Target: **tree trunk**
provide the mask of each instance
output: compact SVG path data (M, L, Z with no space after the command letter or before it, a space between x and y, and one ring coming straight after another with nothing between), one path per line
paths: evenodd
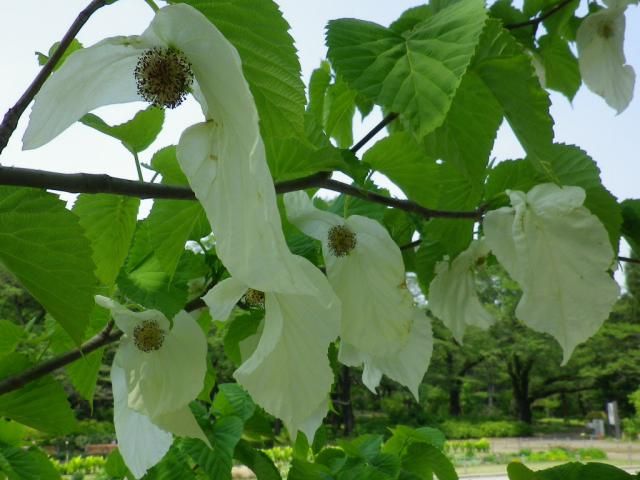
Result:
M355 420L351 398L351 373L349 367L343 365L340 376L340 386L339 397L340 401L343 427L343 433L345 437L350 435L353 431L355 426Z
M529 394L530 373L534 362L532 358L522 360L516 353L508 360L508 372L511 379L513 395L513 399L515 403L517 419L528 424L532 424L532 412L531 408L532 400Z
M453 354L451 352L447 352L446 359L448 383L449 409L449 416L458 417L462 414L461 401L461 396L462 382L457 376L457 372L455 371L454 358Z

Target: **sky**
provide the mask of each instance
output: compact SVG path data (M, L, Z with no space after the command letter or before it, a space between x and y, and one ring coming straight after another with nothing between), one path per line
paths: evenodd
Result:
M622 114L618 115L599 97L582 87L571 105L562 95L551 93L552 115L555 121L556 141L577 144L594 158L602 171L603 182L619 199L640 197L640 161L638 157L640 134L640 99L636 98ZM0 79L0 115L18 99L39 70L34 51L46 52L53 43L59 40L80 11L88 4L88 0L22 0L18 2L3 0L0 4L0 49L4 59ZM0 157L0 164L64 172L106 173L123 178L137 179L136 170L131 156L117 141L80 124L74 125L50 143L36 150L21 151L21 138L29 118L27 110L9 144ZM306 80L325 56L324 27L329 19L353 17L388 25L406 9L424 2L404 0L276 0L289 24L299 52L303 74ZM143 0L120 0L114 4L97 11L77 37L86 47L108 36L138 34L144 30L154 14ZM154 151L163 146L176 143L183 129L202 118L198 105L192 99L167 115L164 130L151 148L141 154L141 161L147 162ZM640 8L631 5L626 12L627 27L625 49L627 60L640 76ZM493 153L497 160L521 157L522 149L508 127L504 124L499 133ZM96 113L112 124L125 121L145 105L140 103L100 108ZM359 138L381 118L377 112L355 127L355 137Z

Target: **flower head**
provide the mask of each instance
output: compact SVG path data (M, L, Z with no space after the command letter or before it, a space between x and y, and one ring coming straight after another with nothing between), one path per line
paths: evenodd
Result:
M107 297L97 296L96 301L99 305L110 310L116 324L124 334L116 353L115 364L124 371L128 394L128 406L135 410L152 418L181 409L194 400L202 389L206 370L207 341L202 330L190 315L182 311L173 318L173 329L164 315L155 309L134 313Z
M306 234L321 241L328 279L342 303L342 318L340 331L341 343L339 357L342 362L349 365L365 364L365 377L368 371L383 372L417 392L417 385L426 371L431 349L430 327L424 313L417 311L412 298L405 285L405 271L400 249L383 226L374 220L356 215L344 219L332 213L315 208L305 192L294 192L285 194L284 200L289 220ZM411 373L393 376L399 372L390 366L408 351L420 357L419 361L410 366ZM377 383L372 380L365 383L374 391ZM416 335L416 330L429 330L429 335ZM418 343L409 344L411 337L418 338ZM378 373L369 375L369 379L374 379Z
M330 389L333 383L333 375L327 355L329 345L338 335L340 311L340 302L319 270L304 258L290 255L300 271L299 276L307 276L309 281L314 283L318 293L311 295L265 290L261 297L264 302L265 315L262 333L255 349L234 373L235 378L266 411L282 420L292 436L301 430L311 440L328 410ZM231 277L220 282L204 298L215 320L226 320L234 307L240 300L250 304L250 298L257 298L256 291L237 278Z
M604 98L607 103L619 113L626 109L633 96L635 73L632 67L626 64L624 52L625 18L625 10L628 2L609 0L609 7L591 14L583 20L577 32L576 40L580 71L583 79L588 88L598 95Z

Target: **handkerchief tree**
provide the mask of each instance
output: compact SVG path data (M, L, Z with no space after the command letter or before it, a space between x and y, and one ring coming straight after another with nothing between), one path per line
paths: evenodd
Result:
M4 166L0 167L0 261L46 310L64 347L37 359L19 352L20 336L0 323L0 398L0 415L40 430L63 434L75 428L65 391L51 374L62 368L79 394L91 403L100 367L110 368L122 476L174 478L230 478L233 460L247 464L261 479L279 478L273 463L242 436L258 406L283 422L291 439L303 446L290 471L291 478L371 478L457 478L438 438L396 427L387 443L357 444L322 455L321 446L308 447L332 406L332 387L341 364L362 370L362 382L374 393L384 375L408 388L416 398L433 350L431 318L439 318L461 344L468 324L487 329L495 321L478 299L475 274L486 262L498 262L524 292L514 314L530 328L550 334L562 347L565 360L605 322L620 291L612 275L618 264L621 237L637 251L640 246L640 199L617 200L602 183L596 161L577 146L555 143L547 87L572 99L582 82L620 114L632 101L635 75L624 56L625 13L635 2L610 0L587 11L577 2L524 2L522 9L474 0L436 0L400 13L389 26L351 18L331 20L326 27L327 57L305 85L290 28L274 0L145 1L155 12L144 32L113 31L113 36L85 48L74 37L93 13L117 0L92 0L48 55L40 54L42 69L0 124L0 153L33 99L22 148L39 149L78 122L120 141L132 156L138 182L101 175L57 173L56 158L49 159L50 172ZM29 462L36 478L47 478L52 467L36 448L21 452L0 440L0 470L14 479ZM192 96L202 111L174 145L157 145L167 109L177 109ZM217 384L207 336L223 335L226 353L236 365L235 384ZM490 162L497 131L506 120L526 154L523 158L497 163ZM92 111L102 106L136 101L149 104L129 121L112 126ZM354 114L364 118L376 111L384 118L360 141L354 142ZM403 193L393 197L372 175L382 174ZM79 193L69 208L56 191ZM407 287L407 272L416 275L421 293ZM140 199L154 199L149 215L141 214ZM107 362L106 347L117 343L116 355Z

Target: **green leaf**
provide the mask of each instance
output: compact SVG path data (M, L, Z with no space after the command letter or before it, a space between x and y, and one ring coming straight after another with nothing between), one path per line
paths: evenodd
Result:
M323 61L320 66L312 72L309 82L309 102L307 108L307 112L312 115L315 120L318 124L322 124L324 120L325 96L331 81L331 72L329 62Z
M212 407L212 411L221 416L235 416L240 418L243 422L248 420L253 414L256 408L255 404L249 395L239 384L231 383L218 385L219 390L214 399Z
M493 96L491 92L476 73L469 70L464 76L454 98L449 112L443 124L431 134L424 139L427 155L435 159L440 159L451 165L470 182L475 183L483 182L486 175L486 169L498 130L502 122L503 113L501 106Z
M403 425L399 425L391 429L393 436L384 444L383 452L399 455L403 454L411 443L427 443L441 450L444 448L445 438L444 434L440 431L434 428L426 427L415 429Z
M256 476L258 480L281 480L282 478L277 468L265 453L252 447L247 441L241 439L236 446L234 454L234 458L249 468Z
M0 357L13 352L20 341L25 335L25 331L19 326L8 320L0 319Z
M185 439L183 442L183 448L208 476L217 480L231 479L232 458L235 447L242 435L243 427L243 421L238 417L231 416L219 418L213 426L213 431L209 438L212 445L212 450L201 440L191 439Z
M389 111L400 113L420 138L430 132L441 124L450 106L454 94L475 50L486 16L483 3L475 0L451 3L431 16L415 24L411 31L401 34L374 23L351 19L329 21L327 32L328 56L335 70L346 79L350 86L367 98L375 101Z
M275 2L271 0L226 0L213 3L202 1L187 1L208 17L239 52L242 61L243 71L255 100L258 110L263 138L282 137L301 135L304 128L304 109L305 103L304 86L300 77L300 66L293 40L288 31L289 26Z
M503 25L518 24L529 20L529 16L516 8L512 4L512 0L497 0L490 8L490 15L495 18L500 19ZM524 26L510 30L511 34L522 44L528 48L533 49L536 30L534 26Z
M507 472L510 480L534 480L534 472L521 463L519 462L511 462L507 467Z
M54 67L54 71L60 68L69 56L76 51L82 49L83 45L77 39L73 39L59 60ZM36 52L37 57L39 65L43 66L55 52L59 46L61 42L55 42L50 48L47 55L40 52Z
M33 189L8 187L0 187L0 259L36 299L65 329L76 342L80 341L88 323L93 306L96 281L91 247L77 218L56 195Z
M255 334L258 330L261 321L263 317L263 313L254 311L234 317L229 324L224 339L224 350L228 358L238 366L242 363L244 359L241 353L240 343L247 338Z
M421 478L432 478L428 475L435 474L439 480L458 480L458 477L453 466L448 458L439 449L428 443L413 443L408 448L402 459L402 469L406 471L417 475Z
M621 202L621 209L623 220L622 229L622 233L634 252L638 255L640 255L640 200L636 199L629 199Z
M102 285L110 287L115 283L118 273L126 258L135 229L140 200L136 198L104 194L80 194L74 204L73 211L79 218L80 225L84 228L86 237L90 240L93 252L92 258L96 266L95 273Z
M505 30L497 20L489 20L481 38L472 66L473 71L478 74L502 108L505 116L517 138L529 156L540 167L540 162L544 160L553 140L553 122L549 112L550 103L547 92L541 87L536 76L529 56L518 42Z
M76 423L73 412L69 405L65 391L59 383L54 380L52 376L48 375L28 383L19 389L11 392L0 395L0 417L4 416L42 431L57 434L64 434L70 432L75 427ZM7 378L19 374L32 366L26 357L17 353L13 353L0 358L0 378Z
M546 86L563 94L571 101L574 97L580 87L582 80L579 69L578 62L568 45L567 41L560 38L559 36L545 35L538 40L539 46L538 52L542 58L542 62L545 70Z
M288 473L287 480L334 480L334 476L332 476L331 471L326 466L309 462L299 459L294 458L291 464L291 468Z
M150 164L153 169L162 175L162 184L181 185L188 186L189 184L187 179L181 169L177 160L175 144L162 148L153 154Z
M622 216L616 198L601 184L600 171L595 161L579 148L572 145L554 144L548 153L545 164L547 174L544 178L548 181L552 181L562 185L579 186L586 190L587 196L584 204L593 214L597 216L608 232L614 253L618 252Z
M121 141L124 147L132 153L136 154L143 151L150 146L157 137L161 130L164 122L164 110L155 106L150 106L144 110L140 111L130 120L124 123L114 126L110 126L95 114L89 113L80 118L80 122L103 133Z
M634 476L616 466L595 462L585 464L580 471L580 480L631 480Z
M144 477L147 480L168 480L181 479L188 480L197 478L195 473L190 466L185 454L173 446L163 458L161 462L154 466Z
M498 200L498 204L492 204L492 207L496 208L503 205L508 204L508 198L505 192L507 189L524 191L528 191L536 184L540 182L540 173L534 169L532 163L524 160L508 160L498 164L489 171L485 188L484 198L491 201Z
M34 447L25 450L18 447L0 447L0 471L5 473L9 480L56 480L61 478L57 470L42 451Z
M382 173L403 190L408 198L427 207L435 207L440 194L439 174L441 169L434 159L425 155L424 150L409 132L397 132L379 141L363 155L363 161L369 164L374 169Z
M120 453L118 449L114 449L108 456L105 466L105 472L111 477L121 478L126 477L130 474L129 470L124 462Z
M166 273L171 277L174 273L180 258L184 252L187 239L199 239L209 234L211 230L205 213L200 203L195 201L165 200L156 200L146 221L149 233L149 237L155 256Z
M355 103L357 92L351 89L341 77L338 77L335 82L327 88L324 106L324 112L323 125L328 135L334 139L340 148L349 148L353 143L353 119L356 107Z

